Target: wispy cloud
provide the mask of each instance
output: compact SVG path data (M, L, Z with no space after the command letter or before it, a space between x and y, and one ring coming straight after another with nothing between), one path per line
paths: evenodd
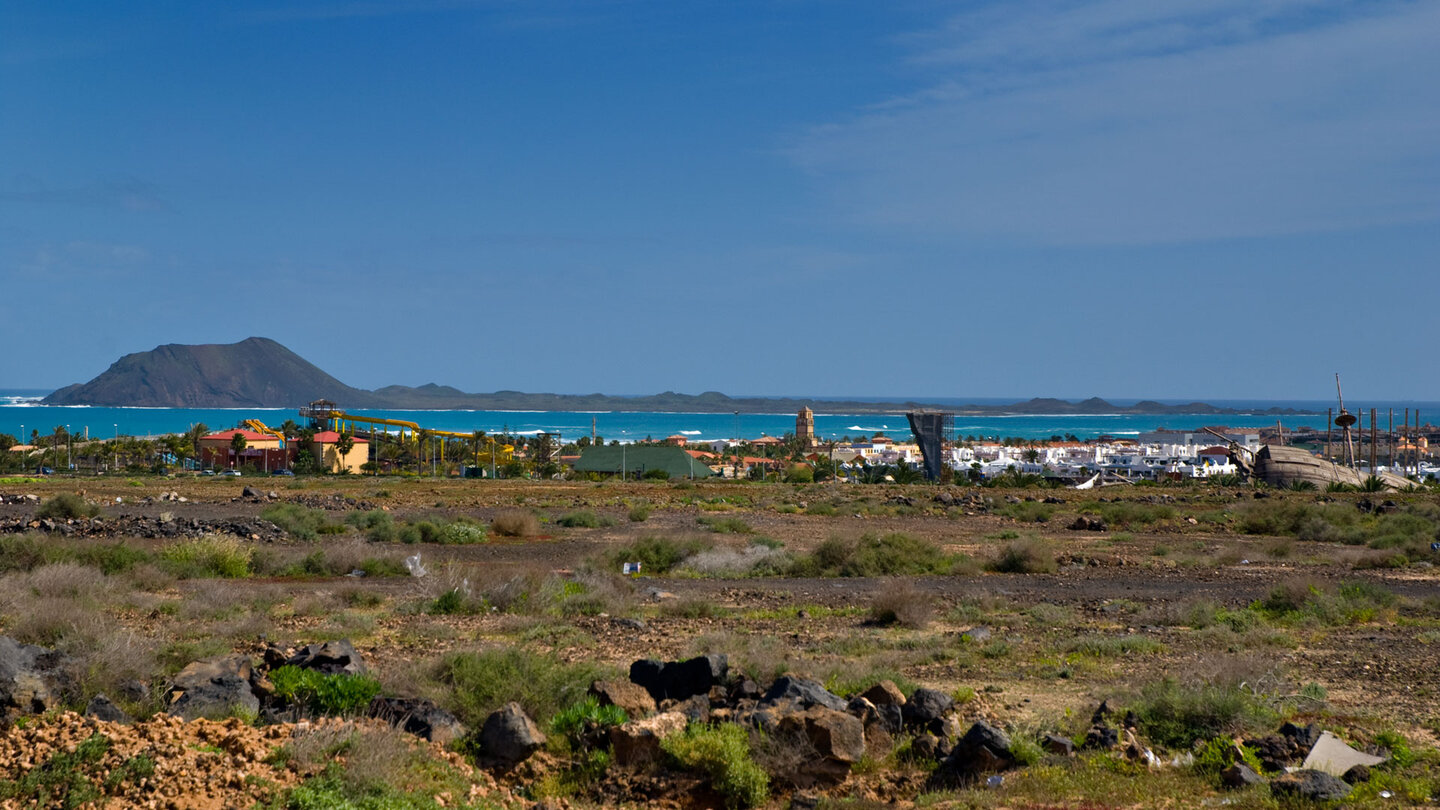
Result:
M160 195L158 187L141 179L130 177L96 182L79 186L51 186L31 176L17 176L0 186L0 203L6 202L27 204L119 208L131 212L165 210L168 206Z
M1129 244L1264 236L1440 219L1440 85L1440 49L1433 48L1433 32L1440 29L1440 5L1391 2L1339 5L1296 0L1207 0L1184 4L1107 0L1089 3L1063 2L999 3L952 19L939 30L908 37L912 65L924 77L922 89L798 137L790 153L857 223L933 234L993 237L1058 244Z
M133 244L83 240L77 240L61 243L42 243L34 246L28 254L11 263L19 276L50 281L73 281L92 280L107 276L122 276L150 263L153 254L147 247Z

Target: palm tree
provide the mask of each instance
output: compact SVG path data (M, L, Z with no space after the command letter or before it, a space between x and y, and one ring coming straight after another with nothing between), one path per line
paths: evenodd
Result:
M197 423L189 429L186 435L193 451L193 455L198 467L201 457L201 439L209 433L209 428L203 423Z
M914 467L902 460L898 460L890 473L896 484L915 484L923 478L923 474Z
M417 443L417 474L423 474L423 466L425 459L425 453L430 437L429 431L421 429L415 434Z
M336 443L336 449L339 455L340 470L344 471L348 469L347 460L349 454L354 447L355 443L354 437L348 429L340 433Z
M233 435L231 440L230 447L232 454L232 459L231 466L236 468L239 455L246 449L248 442L242 432L236 431Z

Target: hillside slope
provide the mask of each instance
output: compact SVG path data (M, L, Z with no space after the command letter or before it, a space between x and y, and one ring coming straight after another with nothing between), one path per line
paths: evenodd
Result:
M252 337L237 343L193 345L167 344L150 351L126 355L92 381L59 389L42 401L49 405L75 405L208 408L255 407L296 407L321 398L343 403L349 407L373 407L378 400L370 392L348 386L274 341L266 338Z

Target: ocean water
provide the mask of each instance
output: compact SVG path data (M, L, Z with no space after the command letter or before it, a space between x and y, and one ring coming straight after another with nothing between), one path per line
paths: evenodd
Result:
M412 421L428 429L530 435L540 432L558 433L568 441L595 433L607 440L635 441L683 434L693 442L738 437L781 436L794 430L795 414L730 414L629 411L589 412L543 411L405 410L355 410L354 414ZM27 438L34 429L46 434L65 424L72 433L101 438L123 435L146 436L185 431L198 422L217 430L237 426L242 420L254 418L276 427L287 419L302 421L294 409L210 409L71 407L44 406L37 403L46 391L0 390L0 432ZM1069 434L1085 440L1104 435L1125 437L1160 428L1193 430L1206 425L1226 425L1233 428L1274 426L1276 416L1258 415L1035 415L956 417L955 429L958 436L1040 438ZM816 433L825 440L882 433L901 440L911 436L904 414L852 414L825 412L822 401L817 401ZM1212 404L1261 411L1272 406L1315 409L1321 414L1279 417L1286 427L1325 427L1325 402L1216 402ZM1382 431L1389 406L1419 408L1432 422L1440 413L1440 402L1377 403ZM1373 406L1357 402L1346 406L1355 410Z

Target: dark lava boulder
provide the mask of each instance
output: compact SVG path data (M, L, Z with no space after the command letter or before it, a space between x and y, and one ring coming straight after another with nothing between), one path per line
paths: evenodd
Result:
M484 756L508 765L519 763L544 746L546 737L518 703L512 701L487 717L480 734L480 745Z
M9 723L21 715L42 713L57 707L62 699L73 689L73 683L68 671L68 660L64 654L38 646L20 643L11 638L0 636L0 724Z
M199 718L217 719L242 714L258 716L261 705L252 684L255 674L251 661L247 656L225 656L192 663L177 673L165 695L166 712L189 720Z
M399 729L427 740L446 745L465 736L466 728L455 716L429 700L418 698L375 697L366 712L371 717L380 719Z
M349 675L359 675L366 674L368 670L360 655L347 639L307 645L285 661L285 665L314 670L326 675L344 674Z
M728 661L725 655L714 654L681 661L664 662L654 659L644 659L633 662L630 669L630 681L646 689L657 703L666 700L682 701L696 695L707 695L712 687L724 684L728 671Z
M819 706L843 713L847 707L847 701L829 692L820 682L787 674L775 680L771 685L760 702L762 706L777 706L790 703L796 704L801 708Z
M944 719L954 705L953 697L941 691L923 687L915 689L902 708L903 725L908 728L922 729L938 735L942 733Z
M1323 802L1344 799L1350 795L1352 787L1340 779L1324 772L1313 770L1299 770L1275 778L1270 784L1272 794L1278 797L1296 797L1316 802Z

